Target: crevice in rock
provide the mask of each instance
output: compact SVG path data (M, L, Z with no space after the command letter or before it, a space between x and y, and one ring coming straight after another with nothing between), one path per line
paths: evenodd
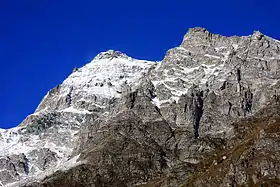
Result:
M29 173L29 168L28 163L29 161L25 155L24 156L24 164L25 162L24 166L24 170L27 176Z
M176 143L173 151L174 157L177 158L179 157L179 152L178 143Z
M155 108L160 116L162 116L161 112L159 107L155 106Z
M241 72L240 68L237 68L237 73L236 71L237 79L238 83L240 83L241 79Z
M198 92L194 95L193 96L193 115L192 113L193 119L194 135L194 137L195 139L199 137L199 132L198 134L200 120L203 114L203 92L201 91L199 92Z
M73 88L72 86L69 92L66 97L66 103L69 107L72 103L72 94Z
M242 98L242 102L241 106L244 112L244 116L246 116L247 113L252 113L253 98L253 94L250 90L250 88L248 88L248 90L244 92L244 97Z
M228 113L229 116L232 108L232 104L229 100L228 102L229 106Z
M164 150L161 149L160 152L160 160L159 161L161 170L167 167L166 154L164 151Z
M19 162L19 166L23 168L26 175L28 175L28 165L27 164L23 162Z
M134 108L136 98L137 94L136 92L133 92L129 94L129 96L131 103L130 109Z
M225 80L220 88L220 90L222 90L226 89L227 82Z
M276 103L279 102L280 98L279 95L278 95L276 90L275 89L273 96L273 98Z
M148 91L152 100L153 99L157 96L156 95L153 90L149 89L148 90Z
M16 172L17 171L15 165L12 163L9 164L9 169Z
M165 145L166 145L170 139L174 138L174 140L176 140L175 136L175 132L169 125L170 135L167 139L166 138Z

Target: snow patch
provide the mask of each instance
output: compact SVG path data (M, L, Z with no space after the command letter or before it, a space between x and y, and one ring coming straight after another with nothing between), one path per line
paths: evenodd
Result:
M72 113L83 114L90 114L92 113L87 110L83 109L77 109L72 106L69 107L59 111L60 112Z
M239 45L237 44L232 44L233 47L235 51L237 50Z
M101 95L108 98L119 97L121 95L116 91L121 90L121 87L125 84L132 85L138 82L139 78L143 76L147 72L151 65L156 64L153 62L133 59L131 58L115 58L111 59L95 59L91 62L70 75L62 84L63 89L62 90L67 93L69 87L73 87L73 92L77 93L81 92L85 95Z
M227 61L231 52L232 51L228 51L225 53L223 53L224 57L222 59L223 62Z
M172 101L170 99L166 100L159 100L156 96L153 100L152 98L152 104L156 105L159 109L160 108L162 104L166 103L170 103Z
M213 55L206 54L203 56L211 58L220 59L222 57Z

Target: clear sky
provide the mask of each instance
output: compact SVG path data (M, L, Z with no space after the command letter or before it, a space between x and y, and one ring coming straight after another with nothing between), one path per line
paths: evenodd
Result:
M0 112L0 128L6 128L18 125L28 114L32 113L48 90L60 83L70 74L74 66L80 67L89 61L98 53L110 49L119 50L135 58L151 60L161 60L167 50L180 44L183 36L189 27L199 26L207 28L211 32L227 35L247 35L252 34L253 30L259 30L263 33L280 40L280 0L163 0L44 0L0 0L0 53L1 71L0 76L1 86L0 97L1 101Z

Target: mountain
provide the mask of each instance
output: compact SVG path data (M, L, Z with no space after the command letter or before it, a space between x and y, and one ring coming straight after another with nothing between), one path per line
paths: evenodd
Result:
M280 125L279 111L280 71L280 42L257 31L249 36L237 36L227 37L211 33L203 28L191 28L184 37L181 46L169 50L161 62L152 62L134 59L120 52L111 50L99 54L88 64L81 68L75 68L70 76L60 85L48 92L34 113L26 118L18 127L1 132L0 169L0 181L4 186L47 187L58 186L62 187L91 186L215 186L280 186Z

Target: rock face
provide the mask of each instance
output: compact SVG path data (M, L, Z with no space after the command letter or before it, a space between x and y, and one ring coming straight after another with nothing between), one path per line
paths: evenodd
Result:
M279 111L280 71L280 42L258 32L246 37L227 37L211 33L203 28L191 28L185 36L181 45L168 51L163 61L157 63L135 60L120 52L112 51L101 53L90 63L81 68L77 68L62 84L51 90L43 100L34 114L29 116L19 127L2 132L0 137L4 142L0 162L0 181L7 185L36 187L67 186L177 186L275 186L280 185Z

